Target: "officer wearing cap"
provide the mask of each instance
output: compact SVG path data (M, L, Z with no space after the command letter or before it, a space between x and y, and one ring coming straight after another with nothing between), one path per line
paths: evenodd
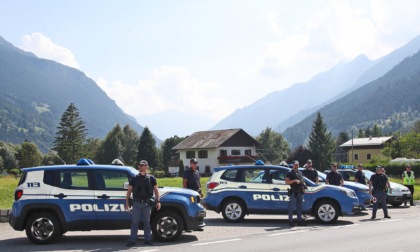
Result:
M363 171L363 165L361 164L358 165L358 170L355 174L354 177L354 181L360 183L364 185L366 185L366 178Z
M293 214L294 208L296 205L296 210L298 225L302 226L306 226L306 224L302 218L302 209L304 190L304 183L303 174L299 170L299 162L294 160L293 164L293 168L291 171L287 172L285 180L286 185L290 185L289 203L288 208L288 216L289 226L292 227L294 226L293 219Z
M199 192L200 196L203 197L201 190L200 174L197 168L198 160L192 157L190 161L190 165L189 169L184 172L183 179L183 188L186 188L194 190L198 192Z
M334 162L331 166L331 172L328 173L326 177L326 184L328 184L338 186L342 186L344 182L344 181L340 173L337 172L337 164L335 163Z
M403 185L407 187L410 191L412 196L410 201L410 205L413 206L414 206L413 198L414 196L414 192L415 178L414 173L415 172L411 171L411 165L409 164L407 165L406 166L406 171L404 171L402 175L402 179ZM407 204L405 203L404 203L405 205Z
M391 194L392 192L388 178L382 171L382 167L378 166L376 169L376 173L371 176L369 183L369 192L376 200L373 204L372 215L371 219L373 220L376 218L376 214L378 206L378 203L381 202L382 210L383 208L384 218L391 218L388 214L387 206L386 202L387 194L387 189L389 188Z
M309 158L306 165L306 169L302 171L302 174L306 177L312 181L316 183L318 183L319 180L318 173L312 166L312 160L310 159Z
M129 185L126 197L126 210L130 210L130 201L131 193L133 194L132 215L132 222L129 241L127 244L128 248L134 245L137 238L139 222L143 219L144 229L144 243L147 245L153 245L151 238L150 216L151 214L151 203L150 199L152 198L154 193L156 201L156 209L159 210L161 206L160 203L160 197L155 177L147 173L148 166L148 162L145 160L141 160L138 164L139 172L137 176L130 178Z

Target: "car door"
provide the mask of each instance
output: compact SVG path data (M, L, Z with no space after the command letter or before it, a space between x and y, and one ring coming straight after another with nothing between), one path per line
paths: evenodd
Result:
M68 228L71 229L81 230L81 228L87 228L94 227L96 217L94 205L94 195L93 191L89 185L88 170L74 169L63 169L54 171L54 185L49 195L49 197L52 203L60 207L65 217Z
M97 224L98 229L106 229L106 227L112 226L116 228L129 228L131 223L131 216L130 212L126 211L125 207L127 190L124 186L129 180L131 176L125 169L96 169L92 171L92 178L94 182L94 194L96 210Z
M270 187L272 202L271 208L273 213L284 213L288 211L288 208L289 198L287 194L288 190L286 189L290 188L290 186L285 184L285 179L287 171L286 170L278 169L272 169L274 170L270 170L271 180Z
M257 167L253 168L249 168L243 169L241 171L242 180L237 183L237 190L238 194L244 199L247 205L248 211L251 213L269 213L271 206L271 201L270 186L268 182L265 177L266 171L263 167Z

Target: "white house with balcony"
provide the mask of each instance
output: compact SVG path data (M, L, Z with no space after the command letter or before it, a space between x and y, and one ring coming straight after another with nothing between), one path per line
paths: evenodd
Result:
M179 152L179 157L188 168L190 159L194 158L198 159L198 163L199 173L208 174L212 173L215 167L224 166L229 164L238 165L254 164L258 156L255 148L260 144L257 141L242 129L229 129L225 130L203 131L196 132L171 149Z

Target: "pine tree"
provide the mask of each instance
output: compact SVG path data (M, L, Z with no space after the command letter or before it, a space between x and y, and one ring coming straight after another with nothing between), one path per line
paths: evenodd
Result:
M125 161L120 159L122 159L122 152L123 132L119 124L117 124L107 135L102 143L101 147L100 147L95 159L97 163L106 164L111 164L112 160L116 159L117 158L124 162Z
M157 167L158 159L156 144L156 142L147 126L145 127L140 137L138 145L138 161L143 160L144 160L148 161L149 167L155 168Z
M62 116L58 127L58 131L55 138L53 150L57 151L59 157L67 163L75 163L78 159L82 157L84 144L87 134L87 130L84 123L80 117L78 110L72 102Z
M139 137L138 133L127 124L123 129L122 148L122 159L124 160L124 164L128 166L132 166L137 167L136 165L137 157L137 147L139 139Z
M312 131L309 137L308 147L311 152L313 156L312 160L315 167L320 168L318 169L323 170L328 167L332 160L332 154L335 150L335 144L331 132L327 132L327 127L323 120L323 119L319 111L313 124Z

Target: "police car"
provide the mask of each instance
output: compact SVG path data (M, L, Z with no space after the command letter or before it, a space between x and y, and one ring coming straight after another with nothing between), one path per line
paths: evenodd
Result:
M364 185L360 183L349 181L344 181L343 186L352 190L355 192L359 200L359 205L361 210L366 210L367 207L371 205L371 200L372 196L369 193L369 189L367 185ZM325 184L326 180L326 174L322 172L318 171L317 170L319 181L319 183L324 184Z
M20 231L25 230L28 239L37 244L47 244L68 231L108 230L129 229L131 225L131 212L125 210L125 205L129 179L139 173L132 167L108 165L96 165L86 159L82 159L75 165L66 165L26 168L22 169L23 174L15 191L15 200L13 204L9 222L13 229ZM204 225L205 210L200 202L200 198L197 192L180 188L159 188L161 207L159 211L153 209L150 220L153 236L160 241L175 241L184 231L202 230Z
M285 177L290 168L279 166L265 165L261 162L257 161L257 165L239 166L227 166L215 168L214 172L208 182L206 183L207 195L203 200L203 204L206 209L221 213L226 221L234 223L242 221L246 214L287 214L289 198L287 194L287 189L291 187L285 184ZM318 221L322 223L334 223L337 219L339 215L344 215L351 214L358 211L359 205L358 199L354 191L347 188L325 185L317 185L305 178L308 188L304 196L303 209L303 213L315 216Z
M390 184L392 191L387 193L387 204L391 204L392 206L397 207L401 205L405 202L409 202L412 197L410 190L405 186L401 184L393 182L390 181ZM350 180L354 179L354 175L357 171L358 170L348 169L337 169L337 173L338 171L342 175L345 180ZM369 170L363 170L364 173L367 180L367 183L369 183L370 177L375 173Z

